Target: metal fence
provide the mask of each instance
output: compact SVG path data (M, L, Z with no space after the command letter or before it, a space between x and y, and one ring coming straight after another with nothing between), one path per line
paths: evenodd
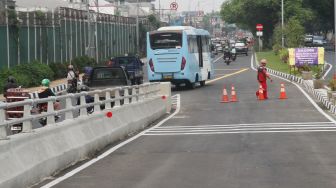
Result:
M60 96L41 99L28 99L24 101L9 103L2 103L0 106L0 139L8 139L8 128L13 125L22 124L22 132L28 133L33 131L33 121L43 118L47 118L47 125L55 124L55 116L64 116L64 120L72 119L75 118L75 113L79 112L78 117L88 116L87 107L94 107L94 113L100 113L102 105L106 109L111 109L154 98L159 97L160 85L159 83L147 83L142 85L113 88L73 94L69 94ZM9 120L6 119L6 109L15 108L17 107L23 107L23 117ZM47 111L45 112L32 114L32 109L42 103L47 103ZM64 108L55 111L53 103L57 101L64 101L65 103ZM94 103L86 103L85 97L86 95L94 96ZM80 105L73 105L73 99L80 100ZM105 100L100 100L100 96L104 96Z
M21 63L25 63L37 60L43 63L58 62L68 62L75 57L79 56L88 55L96 58L99 62L107 59L110 57L127 53L133 53L136 49L136 20L133 18L116 16L105 14L100 14L67 8L59 8L57 10L45 13L40 11L26 12L16 12L12 10L5 12L0 12L0 68L7 68Z

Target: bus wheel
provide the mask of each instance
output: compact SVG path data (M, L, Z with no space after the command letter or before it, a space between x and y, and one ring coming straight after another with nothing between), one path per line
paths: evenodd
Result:
M200 81L200 84L202 87L205 86L206 82L205 84L205 79L204 81Z
M188 88L191 89L195 89L196 87L195 83L188 82L187 85Z

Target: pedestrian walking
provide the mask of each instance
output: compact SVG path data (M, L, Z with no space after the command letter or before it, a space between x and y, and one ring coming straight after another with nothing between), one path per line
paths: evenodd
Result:
M263 90L264 98L267 99L268 99L267 88L267 79L270 79L271 83L273 81L267 72L266 65L267 65L267 61L266 59L262 59L260 62L260 66L258 67L257 78L257 79ZM259 96L259 89L256 93L257 97Z

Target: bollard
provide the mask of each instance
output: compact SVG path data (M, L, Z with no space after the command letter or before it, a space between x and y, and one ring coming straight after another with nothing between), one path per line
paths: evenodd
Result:
M28 133L33 131L32 127L32 123L31 120L26 120L28 121L24 121L22 125L22 132L24 133ZM27 105L29 104L25 105L24 104L24 109L23 118L27 118L31 116L31 105Z
M114 103L114 107L120 107L120 98L119 100L120 96L120 88L116 88L115 91L115 97L116 101Z
M87 108L85 107L81 108L80 109L80 116L87 115L88 113L87 112ZM86 101L85 96L80 96L80 104L81 106L86 105Z
M94 95L94 101L95 105L94 106L94 112L100 112L101 111L99 102L100 102L99 98L99 94L97 93L95 94Z
M4 140L8 139L7 135L7 131L6 126L2 126L1 124L4 124L6 121L6 112L4 108L0 108L0 140Z
M48 101L47 112L49 113L53 113L54 111L54 105L53 101ZM50 115L52 116L47 116L47 120L46 125L55 124L55 119L54 115Z
M111 98L111 93L110 92L112 91L108 90L110 91L106 91L105 100L110 100ZM112 107L111 106L111 102L105 102L105 109L111 109Z
M130 104L129 99L130 98L126 98L129 96L129 87L125 87L127 88L124 88L124 105Z
M68 109L72 109L73 105L72 104L72 97L67 97L66 100L66 107L64 108ZM69 111L65 113L65 120L72 119L73 119L73 111Z

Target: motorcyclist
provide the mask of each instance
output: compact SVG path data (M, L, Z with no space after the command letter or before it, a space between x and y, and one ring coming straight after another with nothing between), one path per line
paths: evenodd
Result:
M50 89L50 80L48 79L43 79L41 83L42 87L39 89L38 94L39 98L47 98L51 96L56 96L54 92ZM59 110L60 108L60 104L57 100L55 103L54 101L54 108L55 110ZM43 107L40 108L45 108L45 106L47 104L41 104L44 105Z
M74 70L74 69L73 65L69 65L68 68L67 78L68 88L68 92L70 93L74 93L78 90L77 89L78 76Z
M14 88L18 88L18 86L16 82L16 80L13 76L9 76L7 79L7 81L5 85L3 90L4 96L5 98L7 95L7 90L10 89Z
M236 49L234 45L233 45L231 49L232 60L235 61L237 54L236 53Z
M228 46L225 46L224 51L224 60L226 57L230 57L228 58L231 59L231 55L232 55L230 50Z

